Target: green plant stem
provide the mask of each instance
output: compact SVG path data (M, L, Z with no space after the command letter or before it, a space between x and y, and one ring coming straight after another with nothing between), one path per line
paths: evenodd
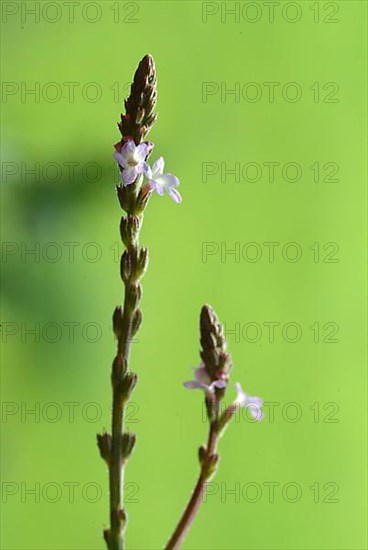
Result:
M139 221L138 226L133 224L131 211L127 210L127 222L130 229L130 241L126 243L126 253L130 259L130 274L128 278L123 278L125 286L124 304L120 319L116 322L117 352L113 365L111 378L113 391L111 451L109 466L110 510L110 530L104 535L109 550L124 550L124 530L126 522L126 513L123 507L123 485L125 461L124 456L124 409L135 383L135 378L128 378L134 376L128 371L131 342L133 335L133 327L134 317L137 313L137 308L141 292L141 288L139 283L140 275L138 268L139 246L139 227L143 216L135 216ZM133 380L132 384L125 384L125 380ZM130 455L131 450L125 454Z
M108 550L124 550L124 531L127 519L124 507L123 490L124 467L135 445L135 435L131 433L124 433L124 408L137 382L137 375L128 371L131 340L138 331L142 317L139 307L142 290L140 282L148 264L148 250L139 246L139 234L143 218L143 213L152 192L148 184L143 185L140 176L131 184L127 185L123 182L116 187L120 206L127 215L121 218L120 231L125 250L121 258L120 271L125 288L124 305L116 307L113 316L113 328L117 341L117 353L113 362L111 378L112 388L112 425L111 433L97 434L97 441L101 456L108 465L110 497L110 528L104 530L104 537ZM155 64L151 55L147 54L142 58L134 75L129 97L124 101L125 111L118 126L121 133L121 141L115 145L115 150L120 152L126 143L131 140L137 145L142 143L156 121L157 116L154 112L157 95L157 85ZM153 144L148 142L150 146L147 158L152 149ZM124 170L119 165L120 173Z
M124 311L123 318L127 320L124 323L125 330L121 338L118 342L118 353L117 357L119 366L118 372L112 374L112 378L116 377L116 384L112 380L113 390L112 427L112 437L111 460L109 471L110 505L110 534L108 544L109 550L123 550L124 546L124 539L125 513L122 515L124 495L123 494L124 461L122 455L122 436L124 428L124 409L126 401L122 400L119 388L119 379L124 372L128 367L130 344L129 334L132 320L128 310L124 307Z
M218 440L216 428L216 422L212 422L210 426L206 452L202 462L200 473L196 484L190 499L175 530L165 548L165 550L175 550L179 549L195 518L203 499L209 478L210 461L216 450Z

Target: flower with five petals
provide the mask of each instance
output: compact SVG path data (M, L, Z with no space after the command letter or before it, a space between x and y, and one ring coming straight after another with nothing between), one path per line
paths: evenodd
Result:
M121 174L123 182L126 186L134 183L138 176L142 173L147 174L149 169L149 167L145 160L150 150L150 143L142 143L137 146L133 140L128 140L123 146L120 152L116 151L113 156L122 169Z
M149 166L146 175L149 181L150 188L156 191L161 197L167 192L176 203L180 203L183 200L180 194L176 189L179 185L179 181L177 177L169 173L165 174L163 173L164 169L164 161L163 157L159 157L152 166L152 170Z

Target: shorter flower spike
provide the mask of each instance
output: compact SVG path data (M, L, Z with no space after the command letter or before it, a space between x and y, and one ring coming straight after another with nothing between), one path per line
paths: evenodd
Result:
M195 379L184 383L185 388L203 390L205 394L205 403L209 425L209 431L207 443L199 448L198 455L200 466L200 472L198 480L191 497L174 532L164 550L172 550L180 548L185 536L191 525L202 501L208 480L215 474L219 459L217 448L221 433L239 406L258 407L258 412L263 403L260 398L247 396L240 385L236 384L237 396L234 402L221 414L220 405L227 389L231 364L231 357L227 350L223 328L219 321L215 312L209 305L203 305L200 316L200 335L202 364L195 371ZM256 417L255 410L251 408L252 415Z

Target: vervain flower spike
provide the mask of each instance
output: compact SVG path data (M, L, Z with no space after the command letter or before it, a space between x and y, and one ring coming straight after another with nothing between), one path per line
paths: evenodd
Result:
M121 257L120 272L124 287L124 297L123 304L116 307L113 316L113 329L117 342L117 352L113 361L111 377L112 389L112 414L111 433L104 433L97 436L97 441L101 456L107 464L109 476L110 510L110 527L104 530L104 536L108 550L124 550L124 532L127 520L127 515L123 502L123 470L134 449L136 440L135 434L124 431L124 408L137 382L137 375L129 370L130 346L132 339L138 331L142 320L142 315L139 305L142 293L141 279L148 267L148 250L139 245L139 237L144 212L154 189L160 194L167 190L177 203L180 197L175 188L180 182L173 176L162 173L163 161L157 161L152 169L148 166L147 160L153 148L153 143L144 140L158 117L154 112L157 97L156 74L154 59L147 54L141 61L136 71L129 96L125 103L125 111L118 125L122 138L115 146L114 157L118 164L121 175L121 182L117 187L117 193L120 205L125 212L120 221L120 234L125 250ZM143 174L151 179L143 184Z
M190 499L174 532L166 546L166 550L174 550L179 549L194 519L202 501L208 481L215 473L219 459L217 447L220 436L239 407L249 407L253 417L259 420L263 417L261 409L263 402L260 398L248 396L242 389L240 385L236 383L237 395L233 403L221 413L220 407L221 401L224 397L227 389L232 365L231 357L227 350L227 346L222 326L219 322L215 312L210 306L204 305L201 311L200 319L201 365L195 371L195 380L183 383L186 388L203 390L205 395L205 402L209 424L209 431L207 443L199 448L200 474Z

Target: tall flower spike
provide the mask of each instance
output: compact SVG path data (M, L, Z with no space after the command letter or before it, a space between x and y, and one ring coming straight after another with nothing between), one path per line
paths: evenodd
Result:
M126 113L121 116L121 121L118 126L124 140L131 138L137 145L142 142L156 121L157 115L153 112L157 101L157 89L155 63L151 55L147 54L141 61L135 73L133 82L131 86L130 96L125 101L125 107Z
M123 471L135 445L135 435L125 431L124 420L124 412L126 404L137 382L137 375L130 371L130 350L133 336L137 333L143 318L139 305L142 292L141 279L147 267L148 261L148 250L139 245L139 235L143 220L143 214L152 190L146 185L142 187L140 175L149 170L146 161L154 144L142 141L156 120L153 111L156 101L156 77L153 59L148 54L141 61L135 74L130 96L125 102L126 114L121 116L120 130L123 138L115 147L115 158L120 167L122 183L116 187L121 208L127 213L120 220L120 233L125 249L120 262L121 277L124 285L124 295L123 304L116 307L113 314L113 329L117 342L116 354L112 364L111 380L112 388L112 407L111 434L104 433L98 436L97 441L101 456L107 464L109 476L110 524L104 535L108 550L124 550L124 535L127 519L124 503Z

